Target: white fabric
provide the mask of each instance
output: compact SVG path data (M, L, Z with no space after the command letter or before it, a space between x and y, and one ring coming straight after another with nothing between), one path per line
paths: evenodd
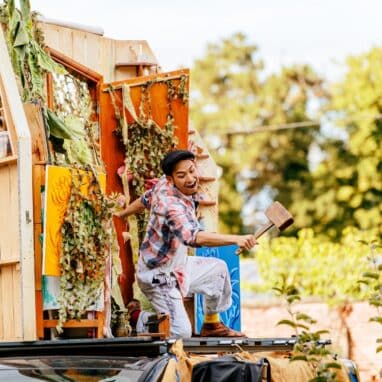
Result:
M175 256L173 261L161 267L149 270L140 258L138 262L137 275L137 282L142 291L150 301L157 313L168 313L170 316L170 325L171 335L178 338L190 338L192 333L191 324L184 306L177 278L175 276L174 270L180 267L184 268L184 275L183 286L188 294L198 293L204 295L204 309L207 314L211 314L225 311L229 308L232 302L231 297L232 292L229 274L226 263L222 260L216 258L208 257L187 256L186 251L182 250Z
M148 325L147 325L149 317L153 315L153 312L143 311L141 311L138 317L137 323L136 326L136 330L137 334L142 333L146 333L150 330L148 330Z

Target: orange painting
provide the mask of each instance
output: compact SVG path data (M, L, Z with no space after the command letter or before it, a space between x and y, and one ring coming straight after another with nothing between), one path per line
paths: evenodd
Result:
M42 274L49 276L60 276L60 260L62 239L61 228L65 215L69 201L72 181L70 168L56 166L47 166L45 186L44 226L43 255ZM106 175L101 172L98 176L101 188L105 193L106 183ZM84 182L81 187L81 193L85 196L87 196L89 184L84 176Z

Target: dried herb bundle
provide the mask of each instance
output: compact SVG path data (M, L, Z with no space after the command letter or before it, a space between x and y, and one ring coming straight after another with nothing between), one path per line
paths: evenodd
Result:
M71 169L72 179L71 194L62 229L62 251L60 259L61 271L59 304L60 302L58 331L62 331L62 324L69 318L79 319L90 306L94 306L103 296L103 285L106 261L115 242L115 238L112 220L111 204L103 194L95 172L90 169L86 172L78 169ZM81 192L87 184L87 195Z

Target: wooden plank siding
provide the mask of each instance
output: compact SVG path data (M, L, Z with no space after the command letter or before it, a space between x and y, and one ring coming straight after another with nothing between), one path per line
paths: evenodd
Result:
M18 186L17 163L0 166L0 209L1 213L0 218L0 318L0 341L5 340L22 340L21 305L21 288L19 235L18 212Z

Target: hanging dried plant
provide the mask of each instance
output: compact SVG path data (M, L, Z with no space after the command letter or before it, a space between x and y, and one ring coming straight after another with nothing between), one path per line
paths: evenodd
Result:
M56 330L62 331L62 324L69 319L79 319L90 306L96 305L103 297L103 283L105 275L106 260L115 246L117 246L112 219L112 210L113 204L103 194L95 172L89 167L86 172L81 170L71 168L72 179L70 199L61 230L62 236L62 252L60 258L61 271L59 305L59 322ZM84 185L88 185L86 195L82 193Z
M175 99L179 99L184 103L188 102L188 89L187 84L188 78L186 75L182 75L177 86L172 79L167 79L151 80L141 86L141 98L137 116L132 105L130 94L130 90L128 86L122 87L122 93L123 97L122 102L123 107L122 112L117 105L113 89L109 89L118 124L117 130L125 147L125 163L126 169L132 173L132 178L131 185L134 196L138 198L145 190L145 183L147 179L157 178L161 176L162 172L160 164L165 154L175 148L177 144L177 139L174 134L176 127L174 123L174 119L172 107L172 103ZM163 85L167 86L167 104L168 110L166 123L163 127L159 126L152 118L152 107L151 90L153 85L160 82ZM142 241L147 221L147 213L137 216L139 239L140 243ZM123 112L127 108L134 120L132 123L127 123Z

